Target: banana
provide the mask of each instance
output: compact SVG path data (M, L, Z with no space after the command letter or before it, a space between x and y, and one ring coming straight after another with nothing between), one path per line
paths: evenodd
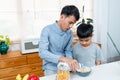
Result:
M29 74L26 74L23 78L23 80L28 80Z
M16 80L22 80L22 78L20 74L19 73L16 77Z

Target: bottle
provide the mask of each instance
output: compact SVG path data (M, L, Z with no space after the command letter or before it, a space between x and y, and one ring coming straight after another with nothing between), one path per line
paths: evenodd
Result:
M64 62L59 62L57 66L58 67L57 76L57 80L70 80L70 68L68 64Z

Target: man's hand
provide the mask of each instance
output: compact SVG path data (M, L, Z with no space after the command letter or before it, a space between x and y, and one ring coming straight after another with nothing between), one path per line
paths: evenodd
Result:
M64 62L66 62L70 67L71 71L77 71L75 70L79 68L79 62L78 64L77 60L64 57L60 57L59 61Z

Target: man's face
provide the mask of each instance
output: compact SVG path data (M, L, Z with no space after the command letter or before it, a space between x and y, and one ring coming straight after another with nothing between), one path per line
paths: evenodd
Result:
M72 29L72 27L76 21L75 17L71 15L72 16L69 16L61 15L61 23L60 28L64 31L66 31L70 29L71 27Z

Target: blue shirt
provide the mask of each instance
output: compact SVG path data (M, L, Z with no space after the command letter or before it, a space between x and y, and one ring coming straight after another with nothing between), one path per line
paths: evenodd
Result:
M56 22L43 28L42 32L41 33L40 41L39 46L39 55L43 60L43 70L47 70L46 69L57 71L57 63L59 62L59 58L62 56L70 58L72 58L72 46L73 34L71 30L64 31L60 29L60 28Z

